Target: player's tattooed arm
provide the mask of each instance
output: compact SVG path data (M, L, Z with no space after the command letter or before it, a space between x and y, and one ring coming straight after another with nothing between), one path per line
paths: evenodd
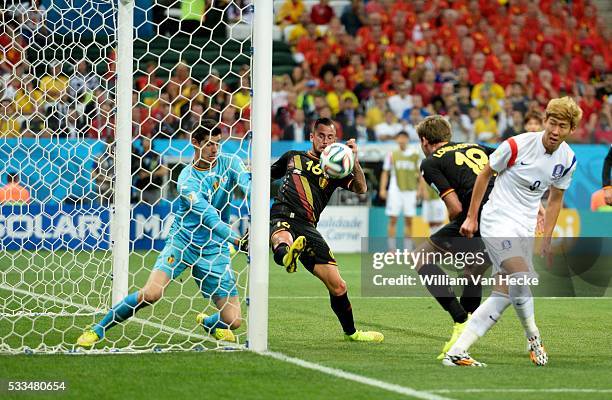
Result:
M351 184L350 190L355 193L359 194L363 194L367 192L367 185L365 175L358 161L356 159L355 165L353 170L354 178Z
M363 194L367 192L367 185L365 175L359 163L358 158L358 152L357 145L355 139L351 139L346 142L347 146L353 150L355 161L353 172L354 177L350 185L350 190L355 193L359 194Z

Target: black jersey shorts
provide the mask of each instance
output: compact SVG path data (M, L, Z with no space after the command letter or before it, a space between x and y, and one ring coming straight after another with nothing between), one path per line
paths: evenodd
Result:
M325 264L338 265L329 246L320 233L312 223L303 220L281 215L272 215L270 221L270 238L277 232L282 231L288 231L294 239L303 235L306 239L306 246L303 252L299 258L300 261L309 272L313 273L315 264Z
M480 231L476 232L473 238L467 238L461 235L460 229L465 219L460 217L450 222L431 235L429 240L437 250L444 252L449 252L453 253L460 252L479 252L486 253L486 248L480 236Z

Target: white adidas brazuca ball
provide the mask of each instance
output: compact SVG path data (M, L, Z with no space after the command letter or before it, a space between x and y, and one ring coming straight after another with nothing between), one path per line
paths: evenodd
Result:
M355 158L352 150L344 144L338 143L333 143L325 148L321 154L320 163L323 170L330 178L339 179L343 178L349 175L353 170Z

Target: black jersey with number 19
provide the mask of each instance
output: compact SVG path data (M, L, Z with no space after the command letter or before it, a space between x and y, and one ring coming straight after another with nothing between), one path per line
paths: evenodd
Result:
M466 214L470 204L473 187L477 176L488 162L488 156L493 153L494 149L476 144L470 143L457 143L449 142L436 150L421 163L421 172L426 182L437 191L442 199L447 195L455 191L462 205L463 210L462 217ZM495 180L491 179L483 200L482 205L486 202Z
M343 179L331 179L325 176L319 164L319 159L312 152L294 151L289 151L279 158L271 167L271 180L283 178L282 184L275 198L271 211L271 216L280 215L301 219L316 225L322 212L337 187L348 189L355 175L351 174Z

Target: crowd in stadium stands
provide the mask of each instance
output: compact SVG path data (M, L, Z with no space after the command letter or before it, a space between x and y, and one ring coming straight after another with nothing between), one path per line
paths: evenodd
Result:
M308 127L317 117L332 117L336 122L339 137L363 140L390 140L403 129L416 141L415 125L425 116L436 113L447 114L453 127L454 140L480 141L493 143L523 131L526 116L542 111L549 98L566 94L576 97L584 111L583 122L572 140L579 142L608 142L612 140L610 52L612 29L598 18L594 5L586 0L563 2L543 0L538 3L530 1L445 0L408 2L388 0L350 1L339 16L326 1L285 0L276 12L277 23L281 27L298 63L290 75L274 76L272 91L273 140L307 140ZM35 15L25 18L14 16L4 18L0 41L3 56L0 61L0 136L30 136L34 135L109 139L114 136L115 105L109 94L115 82L113 50L107 53L107 72L102 76L92 72L93 67L84 59L71 68L60 62L50 63L44 75L35 76L25 57ZM134 136L185 138L203 114L220 119L225 136L242 137L249 131L250 101L248 67L241 69L242 80L237 87L227 87L214 72L201 83L192 78L188 64L179 63L168 76L158 76L160 70L152 62L135 82L133 118Z
M611 93L612 89L611 57L612 29L597 14L595 6L588 0L566 2L547 0L538 1L438 0L430 1L352 0L338 16L327 0L307 3L301 0L285 0L278 10L276 23L281 26L299 64L289 76L274 77L273 87L273 138L281 140L308 140L305 129L316 117L333 117L343 140L354 137L360 140L390 140L403 129L416 141L415 125L425 116L436 113L447 115L453 127L454 140L494 143L524 131L524 121L541 112L550 98L566 95L575 96L584 112L583 122L571 140L583 143L612 141Z

